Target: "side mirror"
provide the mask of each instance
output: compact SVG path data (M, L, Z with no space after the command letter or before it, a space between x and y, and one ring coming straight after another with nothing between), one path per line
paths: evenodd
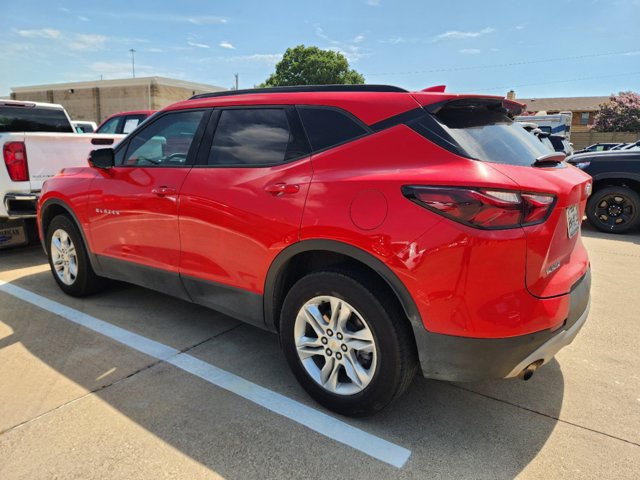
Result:
M111 148L104 148L91 151L89 158L89 162L92 167L103 169L108 169L114 167L114 150Z

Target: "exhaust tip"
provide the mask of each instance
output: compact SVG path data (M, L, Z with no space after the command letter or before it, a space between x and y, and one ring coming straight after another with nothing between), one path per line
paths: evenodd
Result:
M518 377L525 381L527 381L532 378L532 377L536 371L540 362L536 362L532 363L521 371Z

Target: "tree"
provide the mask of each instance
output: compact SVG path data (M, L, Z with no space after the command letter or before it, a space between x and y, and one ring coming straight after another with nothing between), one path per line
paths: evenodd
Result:
M621 92L617 95L612 94L608 103L601 103L599 112L595 115L593 129L600 132L615 132L619 131L630 132L640 132L640 94L629 91L626 92Z
M266 87L304 85L351 84L363 84L365 80L363 75L350 68L347 59L341 53L330 50L323 50L314 46L307 47L301 45L287 49L281 61L276 65L276 69L262 85Z

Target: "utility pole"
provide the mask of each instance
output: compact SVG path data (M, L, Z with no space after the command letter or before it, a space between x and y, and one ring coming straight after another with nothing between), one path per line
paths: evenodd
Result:
M129 50L131 54L132 58L132 73L134 79L135 77L135 60L134 55L136 51L136 50L132 48L132 49Z
M238 82L239 74L237 73L234 74L235 80L235 90L238 90L239 86L239 80Z

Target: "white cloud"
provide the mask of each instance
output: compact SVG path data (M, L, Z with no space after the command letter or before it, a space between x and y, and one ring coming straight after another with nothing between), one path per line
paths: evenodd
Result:
M365 0L365 3L370 6L380 6L381 4L381 0Z
M193 47L201 48L205 49L209 49L210 47L209 45L192 41L187 41L187 44Z
M223 42L220 42L219 46L223 48L230 49L235 49L235 46L230 43L231 42L225 41L221 41Z
M109 79L130 78L132 75L132 66L130 62L92 62L89 66L85 76L92 78L98 77L102 75L104 79ZM135 64L136 77L157 76L162 76L174 78L185 78L184 73L159 70L152 66L143 64Z
M471 48L473 49L462 49L458 50L460 54L461 53L466 54L472 54L470 55L476 54L480 54L481 52L481 50L479 49L475 49Z
M316 36L325 40L329 40L329 37L325 34L323 29L319 26L316 26L315 29Z
M87 22L91 20L87 17L80 15L76 17L78 18L78 20L85 22Z
M495 31L495 28L487 27L483 29L475 32L471 31L467 31L451 30L436 36L433 40L456 39L462 39L475 38L491 33Z
M349 62L357 62L359 59L370 56L370 53L363 50L359 44L364 40L364 35L359 35L350 41L344 42L330 38L319 25L315 25L315 32L318 37L326 41L331 45L328 49L338 52L344 55Z
M281 60L283 55L280 53L275 54L258 54L224 57L220 57L216 60L220 61L229 62L258 63L261 63L269 65L274 65Z
M44 29L24 30L18 30L17 33L20 36L26 38L41 38L56 39L60 37L61 33L59 30L48 28L42 28Z
M515 27L517 30L521 30L525 29L525 26L524 25L518 25Z
M165 51L162 49L153 47L151 48L146 49L147 52L154 53L162 53Z
M367 52L364 52L358 47L350 45L341 45L343 46L329 47L329 51L330 50L337 52L343 55L347 59L349 63L357 63L360 59L365 58L371 56L371 54Z
M71 12L70 9L63 7L59 7L59 11L66 13L70 13Z
M92 51L101 50L104 46L107 37L103 35L87 34L73 34L67 43L68 48L75 51Z
M226 18L213 16L201 16L199 17L187 17L187 21L194 24L199 25L220 24L224 24L229 22Z
M218 16L184 16L156 13L126 12L124 13L112 14L113 17L145 21L165 22L176 23L189 23L197 25L201 25L224 24L228 22L226 18Z
M128 45L135 43L149 43L148 40L140 38L114 37L109 37L104 35L69 32L48 28L43 29L25 30L16 30L15 33L19 36L25 39L29 39L31 44L41 50L52 49L64 49L63 53L68 52L79 52L96 51L104 49L106 42Z
M397 36L392 36L385 40L381 40L378 42L385 44L393 44L391 45L410 43L416 43L420 40L416 38L409 38Z

